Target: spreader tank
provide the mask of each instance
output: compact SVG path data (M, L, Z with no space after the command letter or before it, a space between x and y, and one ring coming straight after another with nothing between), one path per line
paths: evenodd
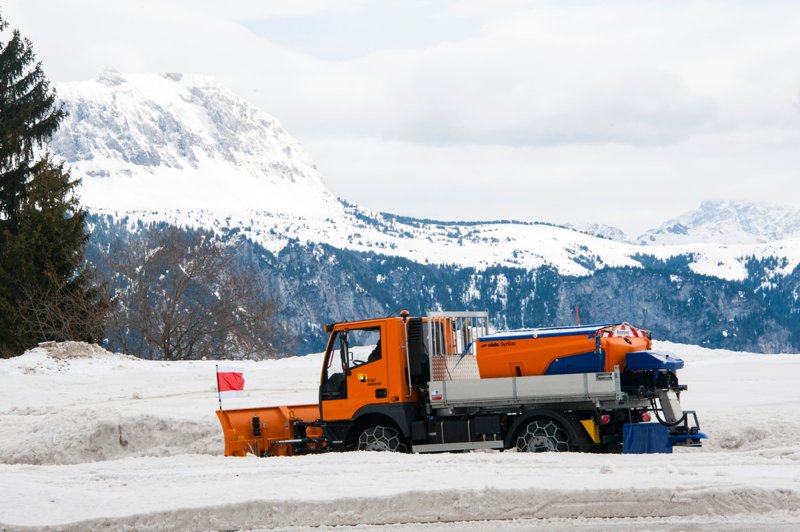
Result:
M651 342L648 331L634 327L627 323L514 330L483 336L478 339L476 356L481 378L515 377L600 372L612 372L616 366L621 372L625 370L628 362L627 355L634 352L650 352Z

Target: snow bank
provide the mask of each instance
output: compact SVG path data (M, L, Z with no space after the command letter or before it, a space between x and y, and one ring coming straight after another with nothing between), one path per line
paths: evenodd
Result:
M97 345L72 341L63 343L51 342L42 343L39 347L26 351L23 355L8 360L4 365L0 366L0 375L29 374L49 374L69 372L73 366L72 362L77 359L82 360L84 364L78 364L79 371L85 371L87 367L101 365L116 362L132 362L140 360L134 357L110 352Z
M642 517L653 518L683 516L726 517L735 523L735 516L748 516L780 512L792 519L790 512L800 511L800 496L795 492L783 492L746 488L726 490L691 490L676 498L671 490L662 489L640 490L629 492L605 490L574 492L544 489L417 492L409 492L390 497L377 497L313 502L301 500L252 501L193 509L157 512L111 520L106 518L82 521L57 528L67 531L107 530L111 525L116 530L155 531L169 529L200 530L258 529L306 526L315 527L324 522L327 526L400 524L413 522L415 530L423 523L461 522L458 529L463 530L467 521L502 521L498 528L504 528L508 519L570 519L573 523L567 528L574 531L577 519L597 519ZM687 524L685 520L674 529L680 529Z
M0 509L0 523L61 526L70 523L73 529L220 529L261 528L324 524L328 525L540 518L567 518L755 515L783 511L800 516L800 493L797 474L800 452L782 461L747 454L733 460L722 453L715 456L704 455L598 456L574 454L546 455L515 453L484 453L417 455L365 452L269 459L190 456L132 459L57 467L0 465L0 490L7 494L8 508Z
M108 460L132 456L166 456L183 453L218 454L222 448L223 441L218 424L209 418L194 422L148 415L93 417L103 415L89 410L81 415L64 416L57 414L34 415L35 419L23 425L25 429L19 433L12 431L11 438L4 436L0 442L0 462L8 464L70 464Z
M220 454L223 448L222 434L214 412L218 407L214 361L165 362L144 360L107 351L98 346L77 342L49 344L28 351L20 357L0 361L0 424L14 429L0 431L0 464L72 464L141 456L166 456L189 453ZM248 391L245 398L226 401L226 408L254 406L270 400L276 403L295 400L305 392L305 402L315 402L320 358L311 356L259 362L235 362L244 368Z

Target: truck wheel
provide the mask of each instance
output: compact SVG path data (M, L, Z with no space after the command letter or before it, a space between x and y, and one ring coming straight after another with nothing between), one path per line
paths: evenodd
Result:
M554 422L549 420L536 420L528 424L523 432L517 437L516 448L521 452L566 452L571 450L568 434L565 430Z
M367 451L381 451L406 452L406 446L400 437L398 431L391 427L378 425L376 426L367 428L360 433L358 440L357 449Z

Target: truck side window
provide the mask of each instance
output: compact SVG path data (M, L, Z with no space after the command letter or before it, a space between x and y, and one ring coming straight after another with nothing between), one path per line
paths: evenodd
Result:
M378 360L382 359L382 351L381 332L380 327L372 327L374 328L356 329L349 331L349 363L350 367L355 367Z

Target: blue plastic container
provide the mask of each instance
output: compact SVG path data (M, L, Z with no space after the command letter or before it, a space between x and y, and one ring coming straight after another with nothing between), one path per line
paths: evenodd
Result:
M673 371L680 369L684 367L684 361L679 357L670 353L651 351L638 351L634 352L630 352L626 354L626 369L630 371L659 370L661 369Z
M632 454L672 453L672 441L667 427L659 423L631 423L623 425L623 454Z

